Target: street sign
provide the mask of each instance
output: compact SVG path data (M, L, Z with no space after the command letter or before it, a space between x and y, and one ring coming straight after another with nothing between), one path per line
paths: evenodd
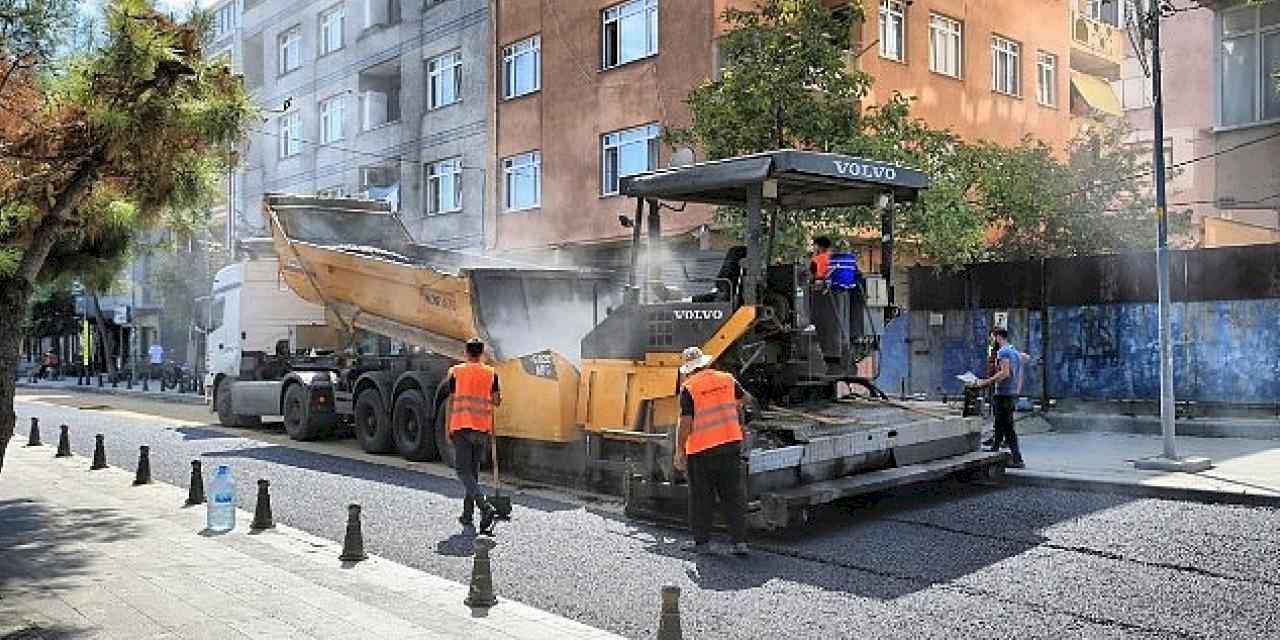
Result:
M130 322L131 308L127 306L121 307L114 307L114 313L113 322L117 325L125 325Z
M994 312L994 317L993 324L994 328L1004 329L1008 330L1008 312Z

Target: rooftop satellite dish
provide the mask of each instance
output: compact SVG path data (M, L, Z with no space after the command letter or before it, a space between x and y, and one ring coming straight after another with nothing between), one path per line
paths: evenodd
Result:
M691 148L683 147L674 151L669 160L669 167L679 167L694 164L695 158L694 152Z

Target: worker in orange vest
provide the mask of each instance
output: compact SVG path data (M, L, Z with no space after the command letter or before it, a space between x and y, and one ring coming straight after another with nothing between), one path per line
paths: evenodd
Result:
M495 407L501 404L500 386L496 370L482 362L486 345L479 338L471 338L465 345L466 361L450 368L447 378L436 392L436 411L440 410L446 397L452 396L448 409L447 429L455 451L455 471L465 490L462 515L459 519L465 535L475 535L473 511L477 505L481 511L480 534L491 535L496 510L488 501L479 484L480 467L493 431Z
M824 284L828 276L829 270L829 266L832 250L832 241L827 236L819 236L814 239L814 252L809 265L813 283L816 285Z
M673 465L677 471L687 471L690 489L689 519L694 538L689 550L699 554L709 552L715 504L718 498L727 520L735 556L746 556L748 552L745 536L746 497L743 482L741 445L744 435L740 413L741 405L749 397L732 374L707 368L713 359L696 346L683 350L680 372L687 377L679 392L681 409Z

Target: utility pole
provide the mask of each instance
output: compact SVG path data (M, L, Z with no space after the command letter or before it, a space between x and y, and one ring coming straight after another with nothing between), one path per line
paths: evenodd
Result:
M1166 192L1167 170L1164 151L1164 126L1160 24L1164 11L1173 9L1167 0L1153 0L1146 15L1147 29L1151 43L1151 65L1153 110L1153 161L1155 200L1158 236L1156 249L1158 301L1158 349L1160 368L1160 416L1163 441L1163 454L1157 458L1135 460L1136 468L1196 472L1211 468L1210 460L1203 458L1182 458L1177 455L1171 320L1167 203Z

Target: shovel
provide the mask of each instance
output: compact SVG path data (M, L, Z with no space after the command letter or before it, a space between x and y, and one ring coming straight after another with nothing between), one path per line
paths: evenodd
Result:
M498 454L495 434L490 433L494 489L494 494L488 497L489 504L494 507L497 518L505 521L510 519L512 508L511 497L502 493L499 471Z

